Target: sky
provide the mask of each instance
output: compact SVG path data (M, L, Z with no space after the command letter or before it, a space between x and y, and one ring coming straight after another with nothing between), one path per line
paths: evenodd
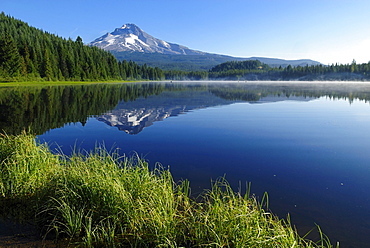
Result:
M183 45L195 50L239 57L250 57L254 56L287 59L310 59L318 61L324 64L348 64L354 60L358 63L368 63L370 59L370 0L364 0L111 0L107 1L81 0L0 0L0 10L35 27L62 37L75 39L79 36L87 43L127 23L133 23L149 34L165 41Z

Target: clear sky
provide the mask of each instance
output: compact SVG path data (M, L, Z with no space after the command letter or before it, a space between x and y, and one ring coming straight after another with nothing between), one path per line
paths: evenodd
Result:
M35 27L63 37L75 39L79 35L87 43L127 23L134 23L150 35L168 42L184 45L192 49L213 53L223 54L241 57L250 57L255 56L288 59L313 59L325 64L337 63L350 64L354 58L358 63L366 63L370 61L370 0L364 0L110 0L106 1L86 0L0 0L0 10Z

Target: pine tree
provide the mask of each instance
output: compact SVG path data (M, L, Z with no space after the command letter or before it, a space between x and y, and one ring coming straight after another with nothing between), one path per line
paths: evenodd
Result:
M47 81L51 81L53 77L53 73L51 61L50 57L50 53L49 49L46 49L44 55L44 60L42 66L41 76L45 78Z
M65 39L30 26L26 23L6 15L2 12L0 15L0 76L9 80L13 80L22 74L24 80L28 78L32 80L42 77L46 80L112 80L127 79L136 80L149 78L149 72L154 69L146 66L140 66L133 62L123 61L120 65L117 60L111 53L95 47L90 47L83 44L81 37L77 37L75 41L71 39ZM162 70L156 68L155 72L152 76L153 79L159 78L164 75Z
M21 67L21 57L17 48L16 44L13 39L9 34L6 34L0 38L0 68L3 72L5 77L9 76L10 77L15 77L19 74Z

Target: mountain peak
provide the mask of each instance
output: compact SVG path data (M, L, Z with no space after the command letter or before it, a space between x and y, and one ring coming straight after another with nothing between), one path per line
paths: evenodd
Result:
M89 43L90 46L96 46L105 50L117 52L129 51L130 52L156 53L167 54L190 55L202 55L206 53L198 51L192 50L184 46L167 42L156 38L146 33L142 30L136 25L131 23L127 23L129 24L124 24L121 28L117 28L112 32L102 36Z
M136 25L131 23L126 24L122 25L122 27L120 28L116 28L115 31L118 30L124 31L122 30L128 31L132 31L132 33L140 33L144 32Z
M140 29L138 26L132 23L126 23L128 24L124 24L120 29L129 29L136 28Z

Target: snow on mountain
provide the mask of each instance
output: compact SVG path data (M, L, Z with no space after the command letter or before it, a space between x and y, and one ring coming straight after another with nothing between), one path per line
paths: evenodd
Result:
M191 55L201 55L205 54L204 52L193 50L181 45L176 44L167 42L156 38L148 34L142 30L134 24L125 24L120 28L116 28L112 33L108 33L96 39L88 44L91 46L96 46L105 50L119 52L128 51L133 52L156 53L168 54Z
M167 42L154 37L146 33L134 24L126 24L121 27L96 39L87 45L96 46L105 50L111 51L119 60L131 60L141 65L146 64L152 67L158 67L162 69L175 69L190 68L193 70L208 70L217 65L229 61L240 61L256 59L273 67L285 67L289 65L295 66L316 65L321 63L310 59L298 60L288 60L273 58L255 57L249 58L233 57L224 55L208 53L190 49L188 47L177 44ZM200 56L171 56L173 55L202 55Z

